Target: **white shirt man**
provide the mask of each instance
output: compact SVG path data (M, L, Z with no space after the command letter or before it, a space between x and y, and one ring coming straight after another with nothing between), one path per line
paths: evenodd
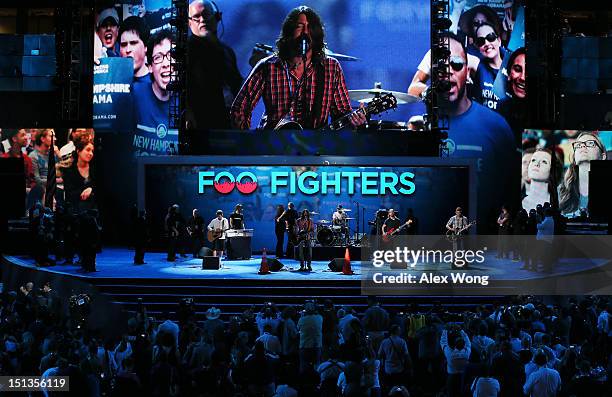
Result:
M207 229L213 231L218 230L222 230L223 232L219 238L220 239L224 239L226 238L225 233L225 231L229 229L229 224L227 218L222 217L218 217L214 218L209 224Z
M347 216L345 212L342 208L343 207L338 207L338 208L333 214L332 219L333 225L339 226L343 226L346 225L346 220Z
M456 374L463 373L468 362L471 352L471 343L466 333L461 329L460 334L464 342L464 346L461 348L451 348L448 343L448 331L444 330L442 333L440 344L446 358L447 364L447 370L448 374Z
M540 367L529 375L523 389L524 393L528 396L533 397L555 397L560 389L561 383L561 379L559 374L555 369L547 368L545 365Z
M282 348L278 337L270 333L268 328L260 337L256 339L256 342L261 341L264 345L266 352L273 354L278 356L281 352Z
M222 257L225 249L225 241L226 237L225 233L229 228L229 224L228 219L223 217L223 212L219 209L216 214L217 216L210 222L208 226L208 230L212 232L221 231L220 236L213 241L213 255L216 256Z

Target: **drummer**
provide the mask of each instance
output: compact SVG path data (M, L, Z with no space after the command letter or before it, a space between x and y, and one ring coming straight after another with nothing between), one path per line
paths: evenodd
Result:
M332 216L332 224L335 229L339 230L342 236L342 240L346 240L348 236L347 220L347 210L343 209L343 207L340 203Z
M337 207L336 211L333 213L332 218L332 225L335 226L346 226L346 221L347 215L343 208L343 206L339 204Z

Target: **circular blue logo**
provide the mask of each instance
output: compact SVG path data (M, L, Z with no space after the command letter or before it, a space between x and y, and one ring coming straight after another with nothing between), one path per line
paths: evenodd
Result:
M158 138L162 139L167 136L168 130L167 126L163 124L159 124L156 129L156 133L158 137Z
M456 148L456 144L455 143L452 139L448 138L449 139L443 140L443 142L446 146L447 150L448 148L449 155L451 155L455 152Z

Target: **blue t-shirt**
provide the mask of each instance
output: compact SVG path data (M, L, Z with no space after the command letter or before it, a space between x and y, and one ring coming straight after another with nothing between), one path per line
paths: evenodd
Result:
M477 69L474 82L477 87L477 96L476 100L491 110L498 111L498 102L500 99L494 92L494 85L499 69L495 69L481 60Z
M135 127L133 139L133 150L136 155L159 155L176 154L178 150L178 129L169 129L169 107L170 101L162 101L157 98L154 93L151 84L138 83L133 86L135 117Z
M143 76L139 77L134 77L133 81L133 85L134 87L141 84L150 85L151 83L151 77L150 73L148 73Z
M473 158L477 159L478 179L478 197L477 204L479 213L478 218L484 219L491 210L498 212L501 204L508 199L508 189L513 189L508 182L510 173L520 170L516 146L512 131L503 117L472 100L470 108L461 115L450 117L447 144L450 157Z

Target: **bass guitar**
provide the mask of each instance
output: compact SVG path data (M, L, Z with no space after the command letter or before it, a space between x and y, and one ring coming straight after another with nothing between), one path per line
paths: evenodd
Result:
M397 236L399 232L411 224L412 224L413 220L409 218L409 220L400 226L396 228L390 228L386 233L382 235L382 240L386 243L390 241L396 236Z

